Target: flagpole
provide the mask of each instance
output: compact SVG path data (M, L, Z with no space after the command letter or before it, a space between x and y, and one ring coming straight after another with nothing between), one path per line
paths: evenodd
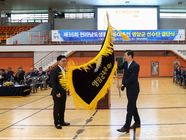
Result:
M116 75L117 85L119 85L119 80L117 70L116 71ZM120 89L118 89L119 93L119 97L121 97L121 93Z

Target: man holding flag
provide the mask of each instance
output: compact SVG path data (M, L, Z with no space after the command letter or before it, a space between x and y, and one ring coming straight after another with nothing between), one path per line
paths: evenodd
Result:
M55 127L58 129L62 129L62 126L67 126L71 124L66 122L64 120L65 111L66 99L66 96L67 92L69 96L69 92L65 91L65 90L60 83L59 80L60 75L62 75L63 78L65 78L65 66L67 61L65 56L61 55L57 57L57 60L58 66L51 71L50 76L51 74L50 78L52 89L51 95L52 95L54 101L54 105L53 114Z
M118 65L118 69L124 69L124 73L123 77L122 84L118 85L117 87L122 89L123 91L126 86L126 92L128 101L127 108L127 112L125 125L120 129L118 129L116 130L120 132L124 132L128 133L130 129L135 128L141 127L140 126L140 119L136 105L136 103L140 89L139 87L138 76L139 70L139 66L133 59L134 54L132 50L126 50L124 53L125 62L120 65ZM131 122L132 118L133 115L135 123L130 127Z

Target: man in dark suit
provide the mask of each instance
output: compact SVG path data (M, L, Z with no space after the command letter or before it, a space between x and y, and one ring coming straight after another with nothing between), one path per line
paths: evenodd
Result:
M184 82L184 86L186 86L186 66L185 69L183 77Z
M19 69L21 69L21 74L22 72L23 76L25 75L25 71L24 71L22 66L20 66Z
M19 85L21 80L22 81L24 78L24 76L21 69L18 68L17 71L18 72L13 74L13 75L15 82L17 82Z
M47 72L48 78L46 82L49 86L49 89L51 87L50 80L50 75L52 68L52 66L50 66L49 68L48 66L48 71Z
M30 68L30 72L29 72L25 75L26 83L26 84L30 85L32 81L32 79L31 78L38 75L35 74L35 73L33 68Z
M11 67L8 67L8 74L7 75L10 80L11 78L12 76L13 78L13 73L15 72L13 72Z
M57 57L57 60L58 66L51 71L50 75L50 79L52 88L52 92L51 93L53 97L54 103L53 113L54 119L54 123L56 128L58 129L62 129L61 125L67 126L71 124L64 121L65 108L66 100L66 96L67 92L64 90L59 82L59 77L58 77L62 71L63 76L65 76L65 66L67 61L65 56L61 55Z
M180 86L182 86L182 83L184 79L185 71L183 70L183 66L181 66L180 69L179 73L180 81Z
M38 72L37 68L34 69L35 76L38 76L39 70Z
M120 65L118 65L118 69L124 69L124 73L123 77L122 84L118 85L117 87L122 89L123 91L126 86L126 92L128 101L127 108L127 112L125 125L120 129L116 130L120 132L124 132L128 133L130 129L135 128L141 127L140 126L140 119L136 105L136 103L140 89L139 87L138 76L139 70L139 66L133 59L134 54L133 51L129 50L126 50L124 53L125 62ZM130 127L131 122L132 118L133 115L135 123Z
M30 72L27 73L25 77L26 79L30 79L32 77L37 75L34 73L34 69L32 68L30 68Z
M4 69L0 69L0 84L4 84L2 83L5 82L9 79L8 78L6 74Z
M39 69L38 76L46 75L46 72L42 70L44 69L41 67Z

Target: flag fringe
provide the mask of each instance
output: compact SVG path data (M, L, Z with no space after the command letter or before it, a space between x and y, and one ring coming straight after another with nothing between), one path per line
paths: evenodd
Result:
M110 24L109 27L109 28L102 48L98 55L92 60L85 64L80 66L72 66L66 69L66 75L64 79L62 72L59 77L60 79L59 81L63 88L67 91L71 90L70 91L70 92L73 98L76 109L95 109L97 106L97 102L106 95L107 92L110 87L111 82L112 84L113 76L114 74L117 69L117 64L115 63L107 81L100 91L94 99L90 104L88 104L82 100L76 92L73 83L72 79L73 74L73 70L77 69L84 70L87 72L92 66L94 64L98 63L100 59L100 57L107 57L113 53L114 49L113 44L114 36L115 32L111 26Z
M117 69L117 64L115 63L111 72L108 79L102 88L94 99L90 104L88 104L82 100L76 92L74 87L72 79L73 79L73 70L77 69L81 70L85 70L87 73L89 69L92 68L92 65L97 63L98 65L99 63L100 57L107 57L113 53L114 49L113 45L113 41L115 37L116 33L114 30L116 28L112 27L109 23L108 29L103 46L99 53L94 59L83 65L77 66L70 66L69 68L67 67L66 71L66 75L64 79L62 72L59 77L60 79L60 81L59 81L62 86L66 91L70 91L71 94L73 98L74 103L76 107L76 109L95 109L97 106L98 101L105 96L109 89L113 79L113 76L115 72ZM125 35L121 33L121 31L116 30L119 32L123 39L127 40L129 39L128 36ZM74 64L73 62L72 64Z

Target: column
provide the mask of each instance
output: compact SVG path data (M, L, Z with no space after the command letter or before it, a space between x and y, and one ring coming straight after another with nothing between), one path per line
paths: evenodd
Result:
M48 21L51 25L51 30L55 29L54 28L54 19L55 13L51 10L53 9L49 9L48 12Z
M1 9L0 11L0 27L1 25Z

